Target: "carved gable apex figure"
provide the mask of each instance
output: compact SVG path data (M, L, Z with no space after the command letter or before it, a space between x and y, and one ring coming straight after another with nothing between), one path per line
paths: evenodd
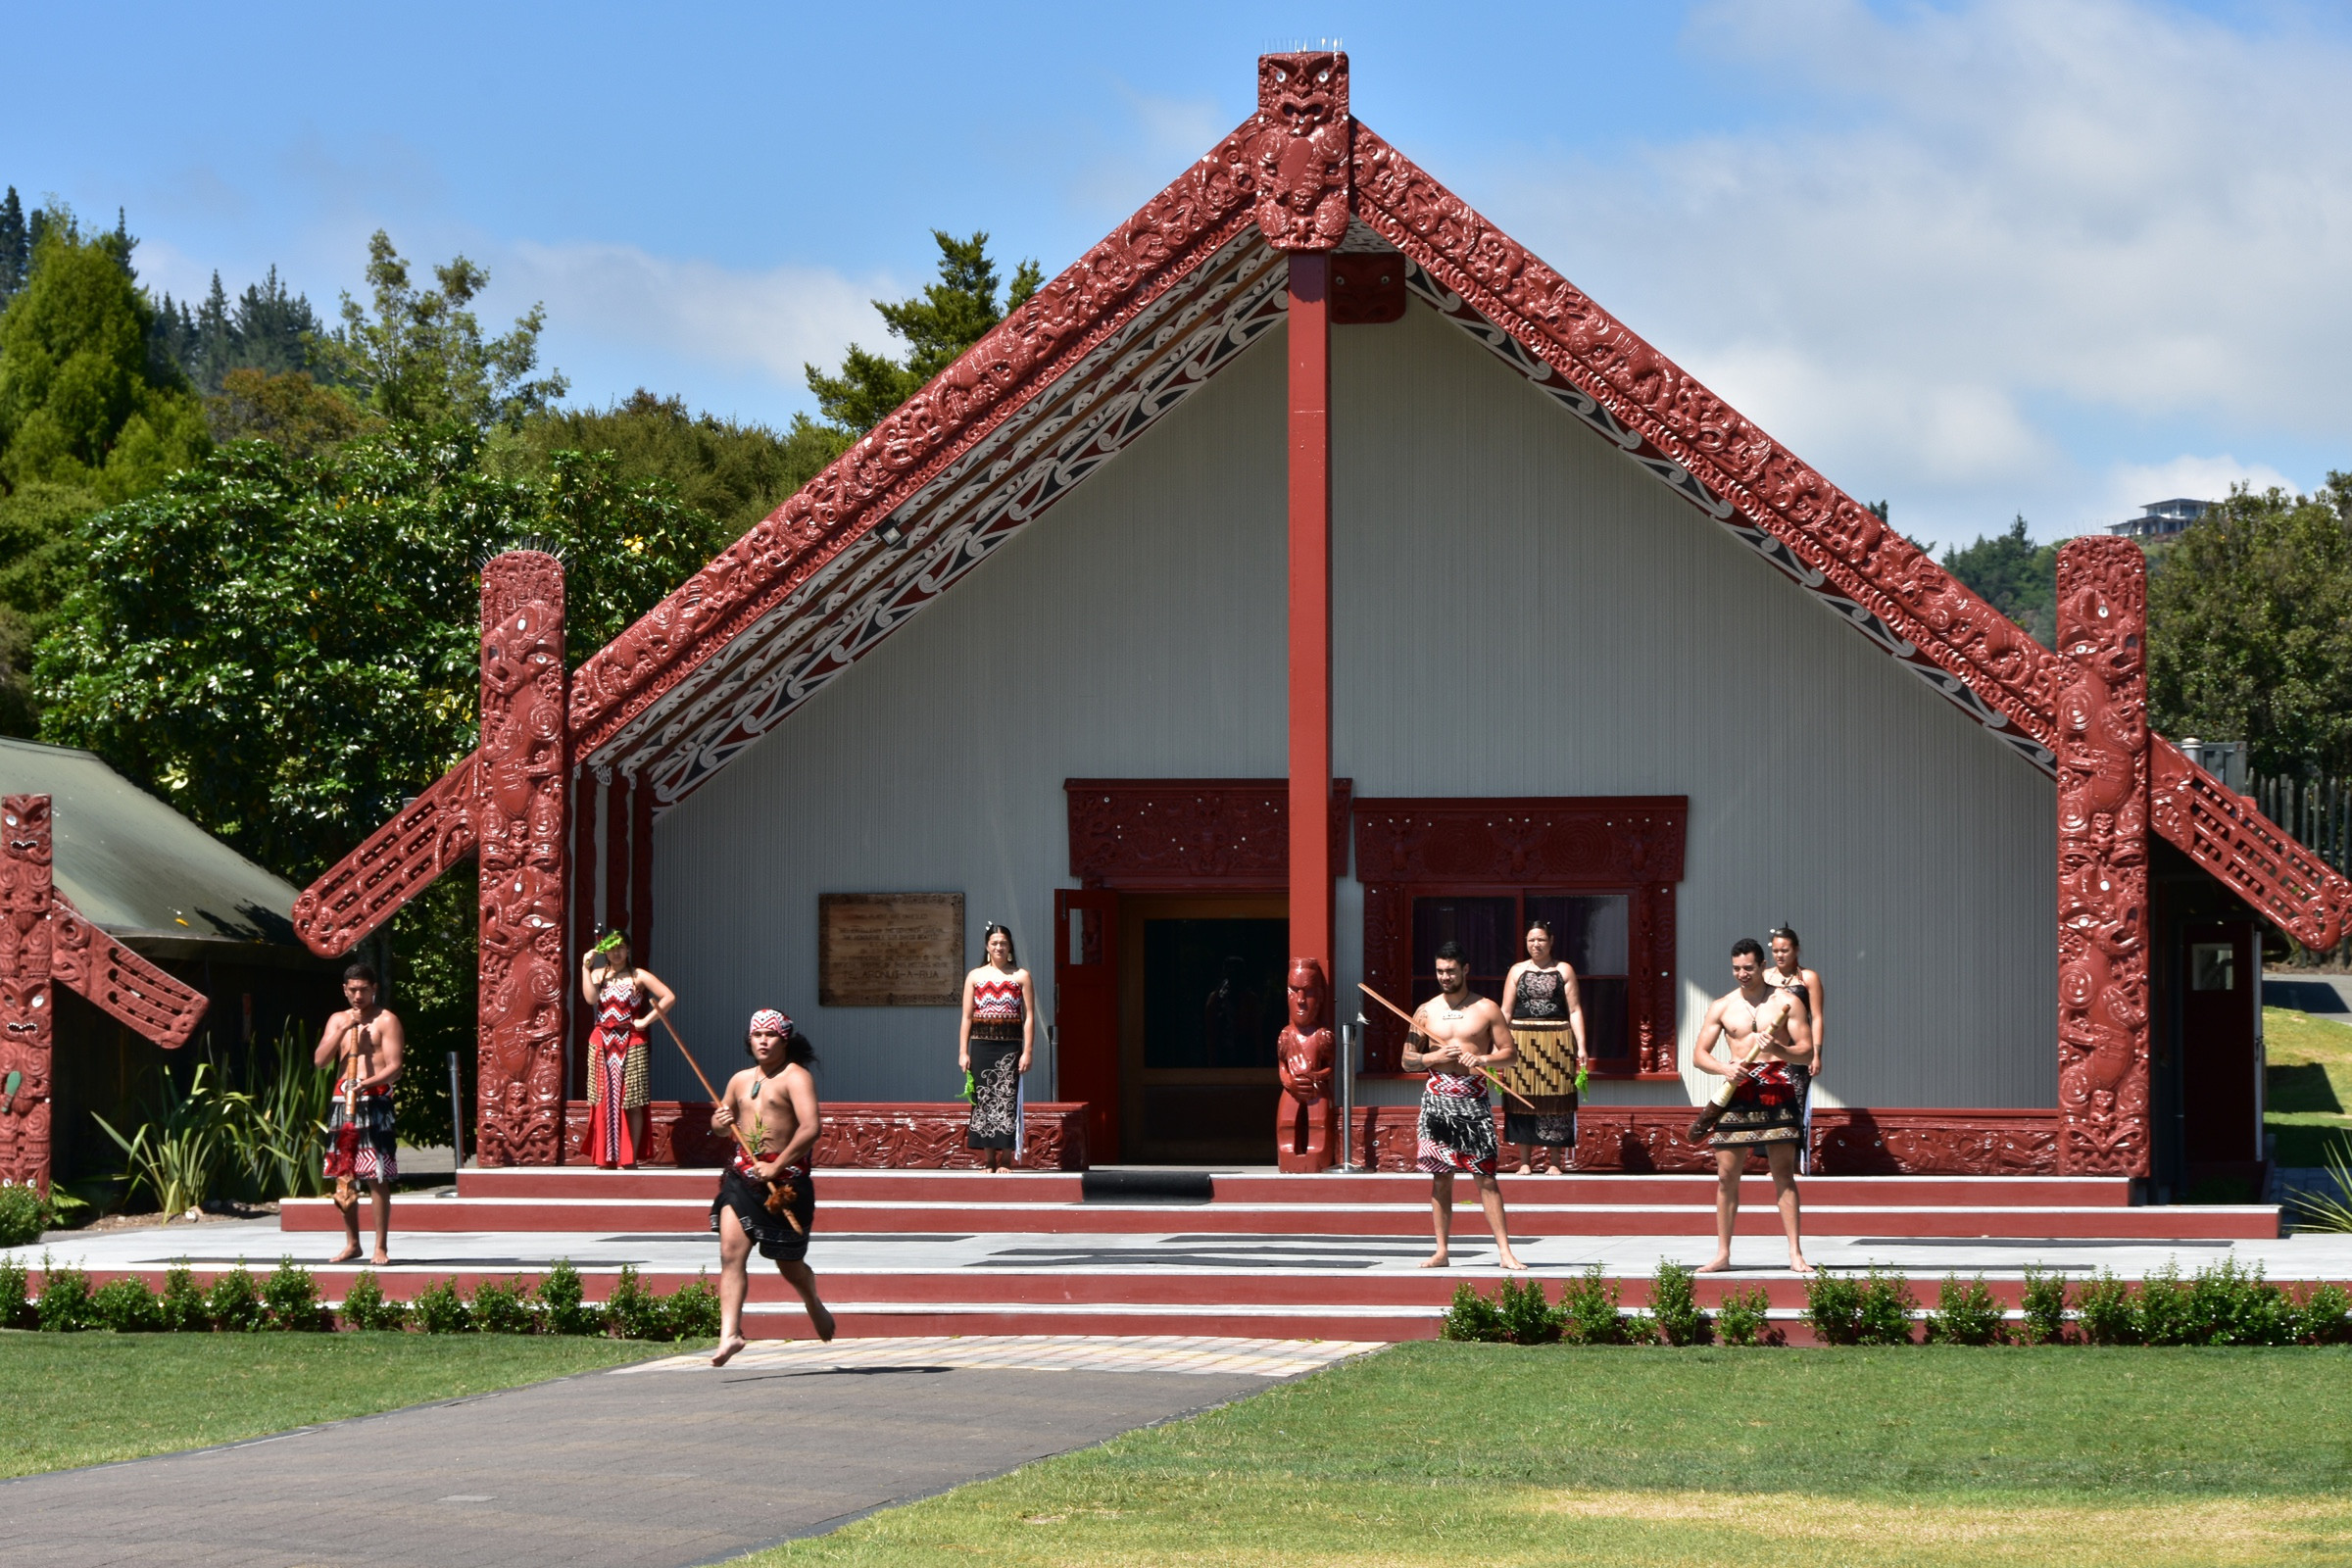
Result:
M1334 249L1347 234L1350 209L1348 70L1346 53L1332 51L1265 55L1259 59L1259 119L1263 126L1249 144L1257 185L1254 219L1268 245L1277 250L1317 252Z

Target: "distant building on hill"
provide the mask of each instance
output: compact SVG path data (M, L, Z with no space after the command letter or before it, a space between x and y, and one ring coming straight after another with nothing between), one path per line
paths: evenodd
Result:
M2143 505L2142 515L2107 525L2109 533L2135 538L2165 538L2178 535L2214 504L2194 499L2177 498Z

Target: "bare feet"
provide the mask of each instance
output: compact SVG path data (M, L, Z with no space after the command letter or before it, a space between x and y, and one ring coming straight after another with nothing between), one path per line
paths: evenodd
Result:
M1800 1255L1793 1254L1789 1266L1791 1272L1801 1276L1811 1277L1818 1274L1819 1270Z
M1416 1266L1423 1268L1443 1268L1448 1266L1448 1252L1445 1250L1440 1250Z
M360 1254L360 1245L355 1241L348 1244L346 1248L328 1260L330 1264L338 1264L355 1260Z
M834 1315L825 1307L818 1305L810 1311L811 1320L816 1328L819 1340L828 1343L834 1339L837 1331L837 1324Z
M1703 1274L1727 1271L1730 1267L1730 1254L1725 1253L1702 1265L1693 1272Z
M723 1339L712 1357L710 1364L714 1367L722 1367L736 1354L746 1348L747 1341L738 1333Z
M1507 1270L1524 1271L1527 1265L1506 1248L1499 1250L1499 1266Z
M389 1265L391 1261L388 1252L385 1249L379 1248L372 1253L372 1265L376 1267L384 1267Z
M1523 1176L1534 1174L1533 1164L1524 1160L1518 1167L1516 1173Z

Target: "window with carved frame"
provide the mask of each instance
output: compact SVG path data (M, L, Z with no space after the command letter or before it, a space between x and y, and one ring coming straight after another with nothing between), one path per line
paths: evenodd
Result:
M1460 946L1471 967L1470 989L1511 1010L1503 983L1511 967L1526 956L1525 935L1539 919L1550 926L1554 961L1567 961L1575 969L1585 1017L1586 1039L1596 1072L1633 1071L1635 1052L1628 1004L1631 891L1515 889L1507 892L1465 888L1446 890L1415 889L1412 894L1412 981L1408 1007L1437 993L1434 962L1437 950L1448 940Z

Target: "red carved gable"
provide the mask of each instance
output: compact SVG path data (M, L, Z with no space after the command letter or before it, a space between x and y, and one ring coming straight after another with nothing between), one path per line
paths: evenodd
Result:
M1087 400L1133 399L1043 464L1004 515L955 547L964 564L1046 507L1278 317L1279 289L1264 290L1266 250L1334 250L1358 222L1404 259L1408 287L1789 576L2036 765L2054 772L2060 661L1928 557L1352 117L1346 55L1310 50L1260 59L1258 111L775 512L583 664L571 682L567 727L574 757L658 779L658 800L670 805L738 750L785 712L956 580L960 567L911 559L898 568L874 564L901 512L968 505L968 466L1008 460L989 445L1042 409L1061 409L1082 377ZM2352 887L2160 739L2154 747L2153 826L2305 942L2343 929ZM306 893L297 923L318 952L342 952L473 844L477 789L472 758ZM787 637L800 663L777 673L728 650ZM1348 291L1363 319L1389 319L1385 285Z

